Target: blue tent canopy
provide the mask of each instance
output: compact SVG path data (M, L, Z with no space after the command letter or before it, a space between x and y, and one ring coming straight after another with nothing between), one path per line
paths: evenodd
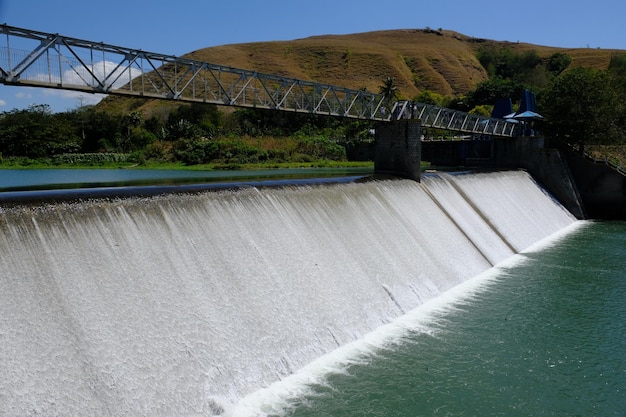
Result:
M540 120L545 118L538 113L528 110L527 111L514 113L513 117L514 119L523 120Z
M529 111L536 113L537 112L536 99L534 92L525 89L522 95L521 103L519 108L518 113Z

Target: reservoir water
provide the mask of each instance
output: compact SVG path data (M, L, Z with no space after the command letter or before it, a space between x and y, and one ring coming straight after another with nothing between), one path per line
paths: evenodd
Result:
M418 183L398 180L231 190L6 206L0 212L0 409L6 416L65 415L116 416L425 415L542 415L519 410L544 410L558 416L563 408L546 408L545 403L570 404L586 416L588 400L577 398L587 392L605 412L623 408L614 387L623 386L623 289L623 224L578 222L522 171L463 175L431 174ZM568 388L560 374L588 378L589 386ZM563 249L570 259L557 251L572 239L584 239L579 252ZM533 244L557 236L553 246L533 251ZM583 373L562 366L579 363ZM517 392L512 403L499 401ZM541 364L556 372L547 375Z
M364 166L354 168L300 168L233 171L223 170L187 170L111 169L6 169L0 170L0 192L22 192L26 191L91 188L137 186L157 186L235 182L240 181L278 179L293 179L350 176L371 174L372 169Z

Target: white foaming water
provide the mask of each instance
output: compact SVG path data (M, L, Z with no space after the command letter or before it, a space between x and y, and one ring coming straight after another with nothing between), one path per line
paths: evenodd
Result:
M575 219L538 188L525 172L428 177L420 184L404 180L341 185L164 196L155 198L89 202L33 208L8 209L0 214L0 368L0 408L8 415L120 415L181 416L226 414L225 408L242 401L237 414L273 390L258 391L333 352L349 362L345 352L357 341L377 346L380 335L373 331L481 273L520 250L574 223Z
M327 385L327 377L333 374L347 374L351 365L367 365L370 359L405 341L409 333L426 333L436 337L438 330L441 326L437 324L440 318L456 307L472 301L473 297L486 289L492 284L505 277L508 269L522 265L528 260L525 254L542 250L555 244L560 240L591 223L583 221L577 221L537 242L518 254L510 257L475 277L469 279L428 301L385 325L381 326L358 340L343 346L315 360L293 374L245 397L227 411L228 417L259 417L288 415L290 411L298 405L304 396L316 394L311 388L315 385Z

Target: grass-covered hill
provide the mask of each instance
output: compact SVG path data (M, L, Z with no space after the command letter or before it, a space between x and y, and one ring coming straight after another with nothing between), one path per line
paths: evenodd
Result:
M478 51L485 48L506 48L515 53L533 52L546 59L559 51L572 57L571 66L582 66L606 69L615 50L583 48L569 49L506 41L499 41L469 37L453 31L425 29L402 29L343 35L326 35L286 41L246 43L212 47L191 52L184 56L192 59L239 68L357 89L365 88L376 93L386 77L393 77L402 98L413 98L426 90L446 96L460 96L472 90L481 82L488 79L488 73L478 60ZM161 102L157 104L154 100L131 104L129 98L109 97L98 106L103 110L138 110L148 117L176 105L172 102Z

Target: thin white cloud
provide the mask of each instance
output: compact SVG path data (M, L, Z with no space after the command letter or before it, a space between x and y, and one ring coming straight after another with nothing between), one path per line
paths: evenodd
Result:
M78 64L74 64L74 69L69 68L64 70L61 81L57 75L43 74L37 74L36 79L49 82L54 84L62 82L63 85L70 86L87 86L98 87L99 81L108 83L114 81L111 87L115 89L123 86L142 73L140 69L127 66L122 66L116 69L119 64L109 61L94 62L90 69L91 73L84 67ZM106 76L108 80L104 80Z
M4 100L0 99L0 106L3 107L7 105L7 102Z
M94 105L99 103L103 99L108 95L104 94L90 94L83 92L66 90L50 89L43 89L43 95L50 97L57 97L66 100L71 100L76 103L76 107L80 107L82 105Z
M17 93L16 92L15 97L21 100L24 99L30 100L33 97L32 94L21 91Z
M109 80L115 80L111 88L119 88L128 83L131 79L136 77L141 74L140 70L130 67L121 67L116 69L117 64L110 61L101 61L94 63L90 69L95 76L92 76L87 69L79 65L75 65L76 70L72 69L67 69L63 72L62 81L63 85L68 86L98 86L98 80L103 80L107 75ZM56 97L66 100L71 100L75 102L75 107L97 104L108 95L97 93L92 94L80 91L65 90L59 89L43 89L43 95L50 97ZM60 83L61 79L57 76L52 76L49 74L37 74L35 78L42 81L46 81L52 84Z

